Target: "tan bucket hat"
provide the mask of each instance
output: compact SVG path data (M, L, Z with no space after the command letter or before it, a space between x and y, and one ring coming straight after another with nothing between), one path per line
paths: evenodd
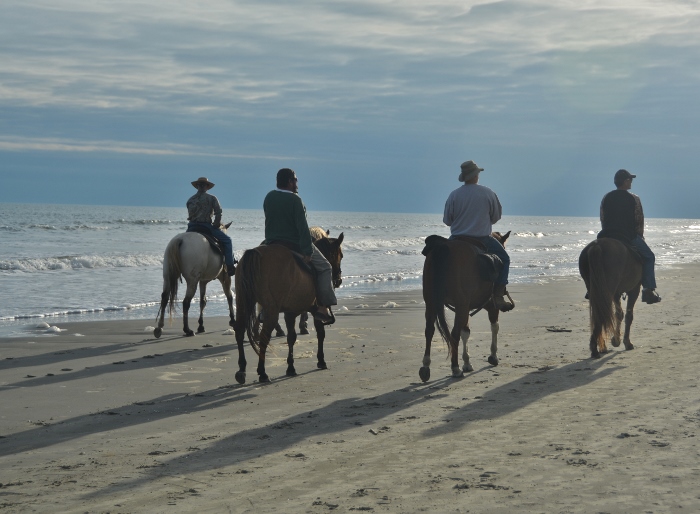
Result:
M203 183L208 185L207 191L215 186L215 184L211 182L205 177L201 177L195 181L194 181L190 183L194 186L192 187L198 188L199 184Z
M485 169L479 167L472 159L461 164L461 172L458 179L460 182L464 182L470 180Z

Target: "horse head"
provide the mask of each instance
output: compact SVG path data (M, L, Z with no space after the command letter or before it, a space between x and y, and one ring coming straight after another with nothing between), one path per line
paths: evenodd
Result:
M500 242L503 247L505 247L507 239L508 239L511 233L511 231L506 232L508 233L502 234L499 232L492 232L492 237L493 237L498 241Z
M334 288L338 288L342 284L341 269L341 263L343 256L341 245L344 238L344 233L341 233L338 238L322 238L314 242L314 243L331 265L332 269L332 282Z

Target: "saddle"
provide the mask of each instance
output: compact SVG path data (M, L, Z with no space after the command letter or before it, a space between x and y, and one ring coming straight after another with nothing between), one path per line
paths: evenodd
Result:
M596 239L607 238L614 239L624 244L627 249L629 250L633 257L635 259L642 264L642 259L636 247L632 243L628 237L622 233L617 231L604 229L599 232Z
M224 252L218 241L212 236L202 227L191 227L193 228L188 227L187 232L195 232L205 237L208 242L213 250L218 253L222 256L224 256Z
M473 246L477 254L477 262L480 278L485 281L494 282L505 265L497 255L486 252L486 247L480 240L467 236L454 236L452 240L459 240L467 243ZM426 256L437 247L446 244L450 240L442 236L436 235L430 235L425 240L425 246L421 253Z

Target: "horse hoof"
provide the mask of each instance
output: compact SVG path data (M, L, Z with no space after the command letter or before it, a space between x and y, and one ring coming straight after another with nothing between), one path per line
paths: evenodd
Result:
M463 378L464 376L464 374L462 370L458 367L452 369L452 378Z
M615 347L619 347L620 345L620 341L615 339L612 339L611 342L612 346Z
M297 373L294 368L288 368L286 372L286 376L290 377L297 376Z
M230 320L228 325L233 328L234 326L235 328L235 320L233 319L231 320Z
M498 366L499 362L497 357L493 356L489 356L487 360L493 366Z
M423 382L427 382L430 378L430 369L431 368L423 366L425 367L421 367L419 371L419 375L421 379Z
M264 374L259 375L259 382L262 383L269 383L270 381L269 377L267 374L263 373Z
M626 343L625 345L625 349L627 350L631 350L635 349L634 345L630 343Z
M159 327L157 328L155 328L153 333L155 338L160 338L162 333L162 329Z
M302 328L299 333L301 335L308 335L309 333L308 329L304 328Z
M320 369L327 369L327 364L324 362L318 362L317 364L317 368Z
M465 372L472 372L474 369L472 365L470 364L465 364L464 366L463 364L462 370Z
M242 371L238 371L240 372L236 372L235 376L235 380L240 384L245 384L246 377L246 373Z
M187 330L189 331L185 331L185 336L188 337L193 337L195 335L193 331L191 330Z
M595 359L599 359L601 357L600 353L596 351L591 353L591 358Z
M205 332L205 331L204 327L199 327L197 331L197 333L199 333L200 334Z
M286 336L286 333L283 331L277 331L275 335L275 337L282 337Z

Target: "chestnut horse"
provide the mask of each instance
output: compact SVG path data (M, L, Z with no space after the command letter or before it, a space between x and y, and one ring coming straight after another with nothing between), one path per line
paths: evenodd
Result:
M198 286L200 294L200 312L197 334L205 331L203 321L203 311L206 304L206 286L208 282L218 278L228 301L230 320L228 325L233 326L234 319L233 304L233 296L231 290L231 279L224 266L224 256L213 249L208 241L202 234L195 232L186 232L177 235L170 241L165 250L163 262L163 291L161 297L161 303L157 316L157 326L154 330L154 337L159 338L162 333L165 312L168 307L171 321L176 301L179 281L184 277L187 287L183 303L183 330L186 336L193 336L194 332L190 329L188 321L188 313L190 305ZM220 229L225 232L231 223L224 225L220 225Z
M277 323L279 313L283 311L287 332L288 354L286 376L295 376L293 349L297 336L294 325L298 315L314 310L316 299L316 290L314 277L308 272L302 269L292 251L282 245L272 244L245 251L237 267L235 277L236 307L236 319L234 327L239 354L239 371L234 375L239 384L245 383L247 363L245 357L243 344L246 333L253 349L259 357L257 369L260 382L268 382L269 378L265 371L265 357L271 334ZM337 288L342 284L340 263L343 257L341 246L344 236L342 232L339 237L320 239L314 243L331 265L333 286ZM328 369L324 358L323 345L325 337L325 329L322 323L314 320L318 343L317 356L317 368ZM260 304L264 314L262 328L258 342L254 332L257 319L256 312L256 303Z
M626 350L635 349L630 340L630 330L633 319L633 309L640 292L642 273L641 258L622 242L612 238L600 238L590 243L581 253L579 259L579 270L588 290L591 333L590 348L592 358L599 358L601 353L607 352L606 337L611 334L611 344L615 347L620 346L620 335L621 321L625 320L624 345ZM624 313L621 304L621 295L627 293L626 313Z
M482 279L477 258L479 251L475 245L455 238L437 246L426 256L423 271L423 297L426 305L425 312L426 325L425 332L426 344L423 364L418 374L424 383L430 379L430 348L436 325L441 336L448 346L448 355L451 359L452 376L456 378L463 376L464 372L473 371L468 351L470 309L474 309L473 315L483 308L488 314L492 331L491 353L487 361L494 366L498 366L497 349L498 320L499 312L492 299L494 282ZM445 317L445 305L455 312L454 325L451 332ZM458 362L458 347L460 336L463 343L463 366L460 370ZM511 231L503 235L494 231L491 235L504 245Z

